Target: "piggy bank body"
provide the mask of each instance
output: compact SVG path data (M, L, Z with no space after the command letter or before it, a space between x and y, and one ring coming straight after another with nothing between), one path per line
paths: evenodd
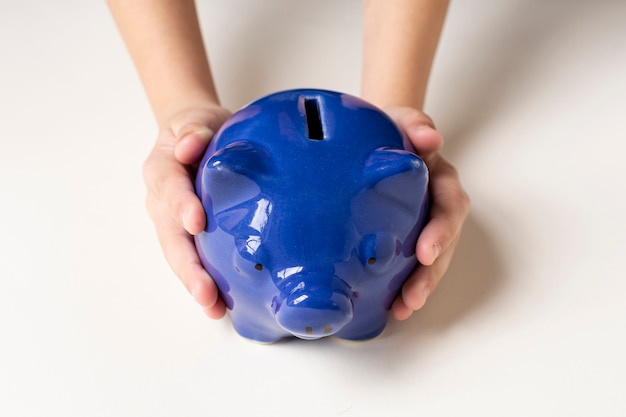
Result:
M360 99L348 95L320 90L292 90L271 95L252 103L235 113L214 137L199 167L195 187L207 214L207 228L194 239L204 266L214 279L227 306L235 329L241 336L261 342L273 342L286 337L313 339L331 335L350 340L369 339L381 333L387 322L388 311L403 282L416 266L415 244L428 215L428 172L422 160L414 154L404 136L384 113Z

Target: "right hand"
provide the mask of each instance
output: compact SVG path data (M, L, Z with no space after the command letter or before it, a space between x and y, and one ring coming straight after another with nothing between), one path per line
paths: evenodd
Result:
M199 163L210 141L215 133L230 115L229 111L218 105L211 104L178 111L162 125L155 146L143 166L144 179L148 189L146 203L147 209L153 221L165 257L172 269L208 316L215 319L222 318L227 310L219 296L218 289L211 277L202 265L195 247L193 236L203 231L206 225L206 217L202 204L194 192L193 167Z

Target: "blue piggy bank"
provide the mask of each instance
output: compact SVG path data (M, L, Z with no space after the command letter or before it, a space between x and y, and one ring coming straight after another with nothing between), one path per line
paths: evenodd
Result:
M323 90L301 89L272 94L247 105L232 116L214 137L199 167L195 187L207 214L207 228L194 239L204 266L214 279L229 310L234 329L243 337L267 343L294 336L305 340L334 335L342 339L362 340L374 337L383 332L391 304L405 280L418 263L415 254L416 240L428 216L428 171L423 161L414 154L406 138L383 112L362 100L352 96Z

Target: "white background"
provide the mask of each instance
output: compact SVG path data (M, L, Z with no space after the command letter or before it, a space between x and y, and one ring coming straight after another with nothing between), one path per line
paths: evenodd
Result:
M382 336L365 344L328 340L258 345L237 337L227 320L207 320L165 263L145 209L141 167L157 132L138 78L103 1L64 0L43 2L1 0L0 11L0 416L386 416L626 416L626 273L626 177L623 163L626 151L626 3L622 1L465 0L452 3L436 62L426 106L446 138L445 154L458 167L473 204L454 263L427 306L407 322L392 322ZM361 4L357 1L206 1L199 8L222 102L234 109L262 95L285 88L318 87L359 94Z

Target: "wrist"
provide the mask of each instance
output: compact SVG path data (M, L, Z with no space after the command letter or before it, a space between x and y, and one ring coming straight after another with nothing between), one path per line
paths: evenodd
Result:
M375 1L365 1L363 21L363 52L361 96L379 107L396 106L405 106L422 110L431 68L447 8L447 0L397 0L393 2Z

